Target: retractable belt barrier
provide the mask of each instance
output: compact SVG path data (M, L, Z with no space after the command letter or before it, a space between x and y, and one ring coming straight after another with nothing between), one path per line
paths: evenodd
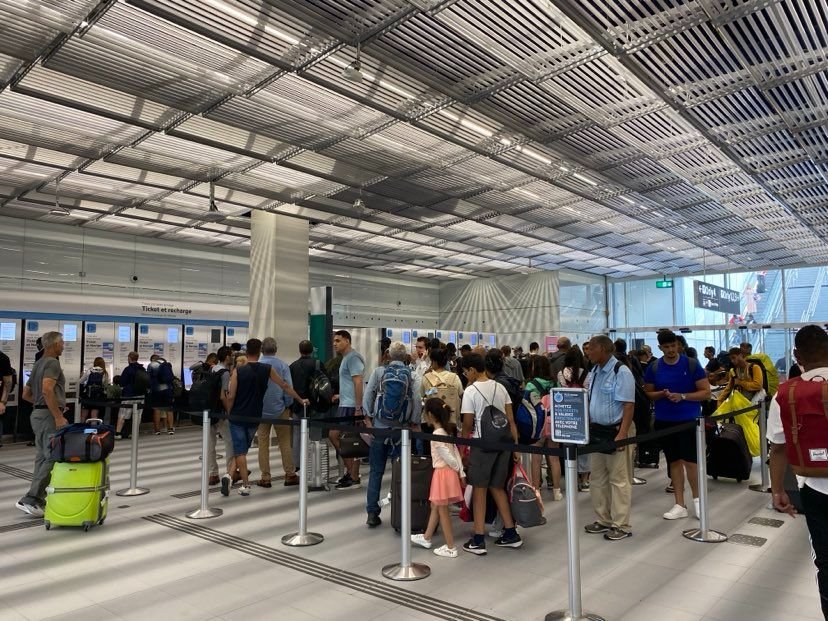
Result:
M760 412L760 421L767 410L759 404L744 409L716 416L701 416L670 428L624 439L582 447L566 444L561 448L543 447L531 445L488 442L481 439L454 437L411 431L408 427L380 428L358 425L364 416L318 418L310 419L306 415L296 419L277 419L233 416L221 413L181 411L187 414L203 415L202 474L201 508L188 514L189 518L214 517L221 514L220 510L210 510L207 504L207 451L210 419L251 424L266 422L276 425L300 426L300 470L299 530L282 537L282 543L289 546L305 546L319 544L325 539L321 534L308 532L307 523L308 466L307 461L310 426L329 430L352 431L381 438L399 438L402 446L401 469L401 562L383 567L382 574L390 580L416 580L427 577L430 573L428 566L411 562L410 516L411 508L411 438L498 451L556 456L565 455L569 609L548 613L546 620L580 620L604 621L598 614L583 612L581 594L579 528L577 514L577 455L608 451L669 436L692 428L696 428L700 527L683 531L683 536L694 541L713 543L727 541L727 535L708 528L706 453L706 423L726 420L747 412Z

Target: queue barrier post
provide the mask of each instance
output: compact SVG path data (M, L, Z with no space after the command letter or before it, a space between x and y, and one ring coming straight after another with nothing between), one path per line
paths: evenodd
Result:
M577 468L577 450L575 445L565 445L565 475L567 520L568 568L568 593L569 609L555 611L546 615L545 621L604 621L604 618L594 613L584 612L582 607L580 563L579 530L577 514L578 477Z
M208 458L209 434L212 433L210 422L209 411L205 409L203 412L202 424L201 473L201 483L200 506L198 509L188 512L185 516L192 519L207 519L217 517L223 514L223 510L219 508L210 508L208 501L209 497L208 480L209 459Z
M299 486L299 528L297 532L285 535L281 538L281 542L285 545L293 547L301 547L315 545L325 540L322 534L307 531L308 472L307 474L309 443L309 435L307 411L306 405L304 414L300 421L300 464L299 475L300 479Z
M131 446L130 471L130 481L129 488L116 491L117 496L127 497L144 495L150 492L150 488L138 487L137 483L138 453L138 445L141 417L138 408L139 405L143 406L143 400L131 400L132 408L132 423Z
M401 513L401 526L400 530L401 544L401 562L387 565L382 568L382 575L390 580L401 581L412 581L427 578L430 574L430 567L424 564L411 562L411 446L410 429L404 428L401 432L401 493L400 497ZM380 439L374 438L375 443Z
M697 443L697 469L700 512L699 519L700 523L698 528L684 530L682 534L686 538L696 541L710 543L718 543L727 541L728 535L708 528L708 500L706 458L706 441L705 418L702 416L697 419L696 435Z
M761 483L748 486L750 490L766 493L771 493L768 460L768 445L766 437L767 433L767 401L763 400L760 405L758 415L758 421L760 436L760 463Z

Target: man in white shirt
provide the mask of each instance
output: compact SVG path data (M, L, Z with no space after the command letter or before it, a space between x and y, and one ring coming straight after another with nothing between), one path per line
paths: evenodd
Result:
M810 534L823 614L828 620L828 466L824 476L797 477L801 490L801 498L807 526ZM786 451L786 435L783 428L781 399L788 399L788 381L780 387L776 398L772 400L769 410L766 437L771 443L770 468L773 505L777 510L788 513L793 516L796 512L786 491L783 482L788 462ZM828 381L828 335L822 327L815 325L802 327L796 334L794 354L803 371L800 381Z
M512 453L508 451L489 452L477 447L470 447L467 481L473 488L474 536L462 546L465 551L478 555L487 554L484 536L485 532L485 515L487 491L492 495L505 527L502 535L494 543L499 547L520 548L523 543L516 530L505 488L506 482L511 473ZM463 430L471 430L472 438L481 438L482 417L489 405L506 414L514 442L517 443L518 435L512 412L511 401L505 388L488 376L486 363L480 354L472 353L464 358L464 372L470 384L463 394L461 409L463 420Z

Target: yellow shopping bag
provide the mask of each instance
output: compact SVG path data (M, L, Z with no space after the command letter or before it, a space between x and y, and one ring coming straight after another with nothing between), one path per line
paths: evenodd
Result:
M757 421L758 412L755 409L748 412L734 415L734 421L742 427L744 433L748 448L752 456L758 456L760 451L760 433ZM713 415L716 416L744 410L752 405L751 401L738 391L734 390L722 404L717 409Z

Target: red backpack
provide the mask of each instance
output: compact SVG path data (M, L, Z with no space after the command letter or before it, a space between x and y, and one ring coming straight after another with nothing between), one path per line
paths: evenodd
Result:
M807 381L795 378L784 383L780 386L776 397L780 410L786 443L786 453L793 472L799 476L814 477L828 477L828 381Z

